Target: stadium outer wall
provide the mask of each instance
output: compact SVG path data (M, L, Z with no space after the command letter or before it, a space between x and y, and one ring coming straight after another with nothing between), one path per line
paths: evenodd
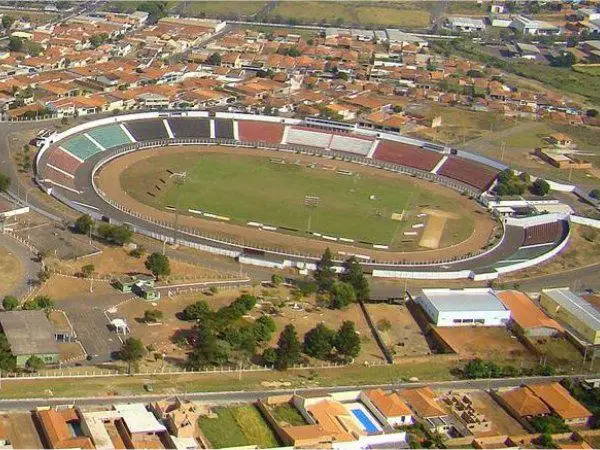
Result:
M151 146L140 142L128 151L113 154L108 158L97 163L91 173L91 182L97 195L107 206L106 210L99 208L89 207L66 196L49 187L47 183L39 177L40 162L45 152L53 145L69 137L100 126L146 119L177 117L187 117L261 121L281 123L285 125L316 125L325 128L330 124L332 129L343 129L367 136L383 137L387 139L414 145L428 144L446 153L450 150L437 145L391 133L324 121L318 123L286 118L235 113L210 113L206 111L171 112L146 112L114 116L87 122L51 136L41 147L36 157L36 180L41 188L72 208L91 215L98 219L108 217L111 221L120 222L111 217L111 207L125 214L139 222L132 225L136 232L167 242L174 242L172 235L174 231L181 236L176 241L187 246L209 252L236 258L242 263L274 268L292 267L305 271L314 270L316 261L314 257L283 252L265 251L261 249L255 254L248 254L243 250L249 247L196 234L193 230L174 230L166 223L155 223L101 195L95 184L93 175L100 166L126 153ZM372 271L373 276L382 277L424 279L463 279L468 278L478 280L497 278L500 274L518 270L536 265L553 257L567 246L570 234L570 229L566 237L548 252L528 261L503 266L500 270L495 267L483 272L464 268L456 270L451 266L471 260L476 267L476 260L481 259L501 245L504 238L493 248L474 256L436 264L413 265L360 261ZM277 146L269 146L259 143L252 143L256 147L272 148ZM519 227L518 221L512 220L511 225ZM564 218L552 218L552 220L564 220ZM171 143L161 145L174 145L176 140ZM335 262L341 264L341 260Z

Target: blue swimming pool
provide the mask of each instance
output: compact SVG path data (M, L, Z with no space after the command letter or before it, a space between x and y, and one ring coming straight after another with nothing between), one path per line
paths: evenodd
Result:
M357 409L351 409L352 414L360 421L364 428L367 433L374 433L379 431L379 429L364 412L360 409L356 408Z

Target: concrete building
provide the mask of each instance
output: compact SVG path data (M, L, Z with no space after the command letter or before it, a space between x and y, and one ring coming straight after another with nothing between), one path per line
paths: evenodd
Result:
M57 449L73 448L88 449L95 448L90 438L84 434L82 424L82 419L77 409L71 407L55 409L48 408L44 409L38 409L35 413L44 443L46 448Z
M525 34L536 35L557 35L561 32L560 28L545 22L536 20L533 20L519 14L511 23L510 27L521 33Z
M60 359L60 352L57 344L55 338L54 328L46 316L45 312L40 310L32 311L18 310L20 311L6 311L0 313L0 326L5 334L11 349L11 353L16 357L16 365L24 368L30 357L35 356L39 357L44 363L49 365L58 364Z
M557 322L549 317L539 308L522 292L511 290L499 292L498 297L511 312L511 327L517 332L528 337L542 337L553 336L564 332L564 328Z
M565 324L570 328L567 330L572 332L594 345L600 344L600 312L589 303L579 296L571 292L569 288L555 288L551 289L545 289L541 291L540 303L542 307L550 317L554 318Z
M435 325L440 327L457 326L506 326L512 314L490 288L475 288L473 289L454 290L448 289L423 289L423 295L417 298L416 302L421 306Z
M484 21L481 19L475 19L467 17L451 17L446 19L446 27L454 31L461 32L477 32L485 30L486 26Z

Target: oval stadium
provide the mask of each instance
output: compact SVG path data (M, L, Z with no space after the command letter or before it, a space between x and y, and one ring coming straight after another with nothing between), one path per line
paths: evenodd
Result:
M46 192L72 208L100 220L129 224L135 231L160 240L235 258L241 263L277 268L291 267L304 271L313 269L324 248L329 246L339 262L354 254L373 276L403 278L469 279L493 279L505 273L536 265L558 253L567 244L570 230L567 215L543 214L527 217L504 217L493 210L483 194L494 186L497 175L507 166L473 154L385 131L314 119L283 119L279 117L200 111L150 112L114 116L91 121L47 137L36 159L36 181Z

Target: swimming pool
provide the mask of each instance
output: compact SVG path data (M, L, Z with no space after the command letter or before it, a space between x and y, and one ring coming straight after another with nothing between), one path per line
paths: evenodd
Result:
M380 429L371 420L363 410L359 408L352 408L351 411L352 413L361 424L367 433L377 433Z

